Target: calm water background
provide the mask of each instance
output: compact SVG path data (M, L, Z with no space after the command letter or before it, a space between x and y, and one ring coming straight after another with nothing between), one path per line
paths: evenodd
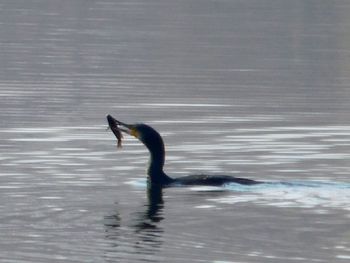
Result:
M350 2L343 0L328 1L246 0L86 1L0 0L0 166L0 262L348 262L350 258L350 85ZM198 187L167 189L163 190L163 203L149 202L146 195L145 168L148 157L145 148L133 138L125 138L123 150L117 150L114 136L106 130L105 116L108 112L124 122L145 122L154 126L163 135L167 148L167 172L175 177L192 173L229 174L260 180L288 183L247 188L233 185L218 189Z

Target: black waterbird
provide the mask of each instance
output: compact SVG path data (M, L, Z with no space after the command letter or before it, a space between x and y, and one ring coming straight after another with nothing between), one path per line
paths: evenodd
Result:
M217 186L221 186L230 183L236 183L244 185L253 185L263 183L261 182L245 178L241 178L225 175L207 175L201 174L197 175L193 175L177 178L170 178L163 170L165 162L165 149L163 140L160 134L153 128L145 124L127 124L117 120L108 114L107 118L109 126L113 132L117 129L135 137L141 141L146 146L150 153L150 160L147 172L149 179L149 183L158 185L163 187L176 186L194 185Z

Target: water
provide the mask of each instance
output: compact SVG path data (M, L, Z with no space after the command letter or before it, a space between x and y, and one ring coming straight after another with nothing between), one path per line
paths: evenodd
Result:
M0 258L2 262L284 262L348 262L350 258L350 233L348 227L350 212L350 116L349 61L350 5L345 1L275 1L271 0L199 1L71 1L0 1L0 148ZM269 182L262 185L247 187L232 184L217 188L199 187L156 189L147 197L145 167L148 157L145 148L133 138L125 138L123 150L117 149L115 137L107 130L106 113L126 122L147 122L162 133L167 147L166 172L175 177L194 173L229 174Z

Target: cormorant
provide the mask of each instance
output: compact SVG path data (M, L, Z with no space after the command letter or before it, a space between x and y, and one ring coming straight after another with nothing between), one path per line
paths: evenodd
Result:
M126 124L117 120L108 114L107 118L109 126L118 139L119 141L119 130L137 138L146 146L150 153L150 160L147 172L151 184L159 185L163 187L183 185L195 185L220 186L229 183L236 183L246 185L253 185L263 183L254 180L223 175L193 175L177 178L172 178L165 174L163 170L165 159L165 149L163 140L160 134L153 128L145 124Z

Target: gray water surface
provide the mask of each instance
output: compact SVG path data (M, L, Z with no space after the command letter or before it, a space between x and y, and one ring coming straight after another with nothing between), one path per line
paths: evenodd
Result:
M0 262L234 262L348 262L350 258L350 161L350 56L350 2L340 0L332 1L247 0L221 1L176 0L168 1L86 1L0 0L0 200ZM270 182L259 186L247 187L233 184L218 188L208 187L167 188L148 197L145 170L149 155L143 145L135 139L125 136L122 149L117 149L114 135L107 130L106 113L126 122L144 122L156 128L163 136L167 150L166 172L174 177L192 174L226 174Z

